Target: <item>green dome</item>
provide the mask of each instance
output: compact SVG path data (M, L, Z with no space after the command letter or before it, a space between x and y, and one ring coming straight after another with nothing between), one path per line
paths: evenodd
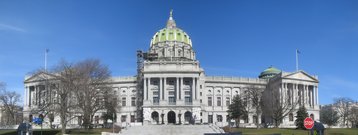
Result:
M153 36L153 37L151 41L151 46L160 42L170 41L174 41L181 42L188 44L191 46L191 40L188 34L182 30L178 28L164 28L160 30Z
M176 27L176 24L172 16L172 12L171 10L169 19L166 26L166 27L162 29L155 33L152 39L151 40L151 46L155 45L161 42L173 41L180 42L187 44L191 46L192 46L191 40L188 34L182 30Z
M259 76L259 78L263 79L267 79L271 78L280 73L281 73L281 70L278 69L274 67L270 66L270 67L266 69L262 72L261 73Z

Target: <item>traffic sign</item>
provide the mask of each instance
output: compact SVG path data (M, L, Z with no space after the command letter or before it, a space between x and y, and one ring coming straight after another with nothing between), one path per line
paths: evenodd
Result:
M308 117L304 119L304 125L306 129L312 129L314 125L314 122L312 118Z

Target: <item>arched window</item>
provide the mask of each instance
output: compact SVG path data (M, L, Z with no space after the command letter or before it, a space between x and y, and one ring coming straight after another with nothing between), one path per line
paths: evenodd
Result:
M293 121L293 114L291 112L289 115L289 121Z
M182 52L179 48L178 52L178 56L179 56L183 55L181 54Z

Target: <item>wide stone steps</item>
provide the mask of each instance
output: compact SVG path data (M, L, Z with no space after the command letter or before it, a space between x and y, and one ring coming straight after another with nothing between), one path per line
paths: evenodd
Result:
M206 125L145 125L143 126L137 126L127 127L127 129L123 129L121 133L121 135L204 135L204 133L218 133L223 132L212 126Z

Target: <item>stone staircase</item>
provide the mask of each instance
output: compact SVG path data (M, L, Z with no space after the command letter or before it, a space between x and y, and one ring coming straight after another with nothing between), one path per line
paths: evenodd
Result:
M204 135L204 133L220 133L224 132L219 128L215 126L209 125L145 125L143 126L132 126L122 130L120 134L123 135Z

